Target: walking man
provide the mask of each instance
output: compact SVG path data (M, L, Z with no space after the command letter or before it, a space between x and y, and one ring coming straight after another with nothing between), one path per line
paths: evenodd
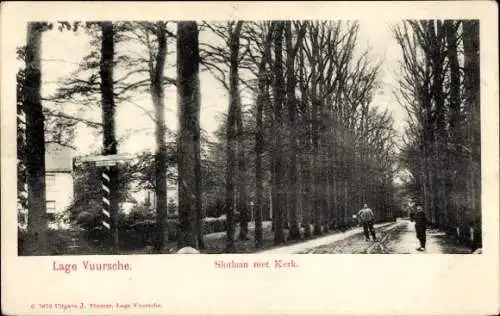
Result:
M366 241L370 241L370 233L374 241L377 241L376 236L373 225L374 221L374 216L373 211L369 208L367 204L364 204L364 207L358 212L357 217L363 226Z
M416 249L419 251L424 251L426 246L426 233L427 219L422 207L418 206L416 211L412 219L412 222L414 219L415 223L416 235L420 243L420 247Z

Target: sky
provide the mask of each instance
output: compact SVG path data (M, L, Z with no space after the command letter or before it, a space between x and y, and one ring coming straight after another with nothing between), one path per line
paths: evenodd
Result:
M379 79L382 83L383 88L374 98L373 105L389 109L395 121L395 127L401 133L405 118L404 109L396 102L393 91L397 77L395 70L400 56L399 48L390 30L395 21L386 22L370 20L360 21L360 28L358 38L359 49L368 49L371 57L374 61L383 61ZM69 76L77 67L82 58L88 52L86 36L76 33L53 30L43 34L42 43L42 95L47 96L54 92L59 79ZM127 140L120 144L118 150L122 153L133 153L148 150L153 150L155 146L153 125L150 118L139 108L132 104L124 103L117 109L116 126L117 138L128 135ZM201 104L200 124L210 137L220 124L220 116L228 110L228 95L224 88L207 71L200 74ZM96 143L101 144L102 140L89 129L81 128L77 133L74 145L81 156L96 150ZM167 127L174 131L177 127L176 92L174 86L166 90L165 101L166 110L165 115ZM145 95L138 102L146 108L152 108L149 95ZM100 111L95 111L91 113L85 113L86 117L100 122ZM166 75L175 76L175 67L166 70ZM167 62L174 63L176 54L172 54ZM25 38L21 38L20 46Z

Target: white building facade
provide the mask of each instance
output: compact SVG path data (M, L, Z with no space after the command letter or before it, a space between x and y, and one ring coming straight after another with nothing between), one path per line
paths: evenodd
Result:
M72 172L72 167L73 157L75 153L73 149L56 144L46 144L46 153L45 157L46 175L45 179L46 183L46 190L47 216L50 228L67 228L67 223L64 223L60 217L70 205L74 196L74 192Z
M74 194L74 189L72 171L72 160L75 153L73 149L58 144L50 143L45 143L45 169L46 199L46 206L48 227L54 229L64 229L69 227L67 222L63 220L62 215L72 202ZM19 217L18 222L18 226L26 229L28 220L27 210L19 207L18 211ZM27 195L27 187L25 184L25 190L24 195Z

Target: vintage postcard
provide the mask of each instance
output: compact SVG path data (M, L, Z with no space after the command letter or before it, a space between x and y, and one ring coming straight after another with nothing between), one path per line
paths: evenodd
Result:
M500 312L499 259L498 17L496 3L487 1L433 2L351 2L44 2L8 2L2 4L1 44L2 313L8 315L244 315L358 315L496 314Z

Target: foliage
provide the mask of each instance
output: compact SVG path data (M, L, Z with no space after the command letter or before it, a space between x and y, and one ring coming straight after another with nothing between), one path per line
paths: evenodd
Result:
M156 177L154 164L155 162L155 157L153 153L149 152L142 152L137 154L133 162L128 167L128 169L131 173L131 181L134 181L134 185L132 190L136 192L144 190L155 190ZM166 148L166 153L167 169L166 171L167 183L172 184L177 184L177 178L176 167L177 159L176 144L173 142L168 142Z
M25 127L23 104L23 95L24 69L20 69L17 74L16 78L17 88L17 119L16 117L17 125L17 199L18 207L23 209L27 209L27 198L25 186L27 181L26 176L26 144Z
M67 211L69 214L69 219L87 230L91 230L95 227L101 225L102 213L102 172L105 167L97 167L91 163L83 163L81 166L75 166L73 171L74 191L74 198ZM119 172L118 181L118 187L117 194L119 201L125 201L130 198L129 189L132 177L132 173L128 166L118 165Z

